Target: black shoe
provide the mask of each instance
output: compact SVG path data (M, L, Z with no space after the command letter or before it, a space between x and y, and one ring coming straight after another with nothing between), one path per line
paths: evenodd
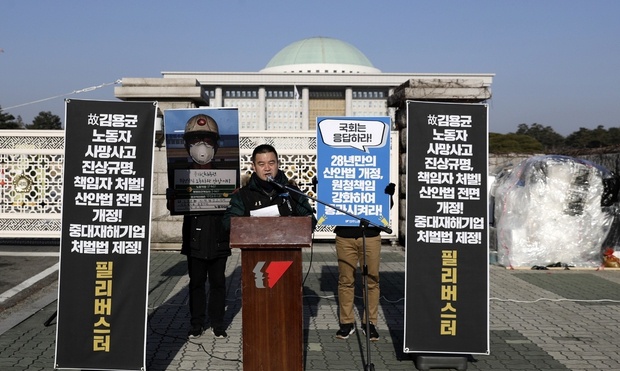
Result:
M222 328L212 328L212 332L215 337L218 338L222 339L227 338L227 334L225 330Z
M369 325L369 340L373 341L377 341L380 338L375 326L372 322ZM364 324L362 324L362 331L365 336L366 334L366 325Z
M337 332L336 334L336 338L341 339L346 339L355 332L355 323L352 323L348 324L340 324L340 328Z
M203 330L202 326L193 326L189 332L188 333L188 338L192 339L201 337L202 334L204 330Z

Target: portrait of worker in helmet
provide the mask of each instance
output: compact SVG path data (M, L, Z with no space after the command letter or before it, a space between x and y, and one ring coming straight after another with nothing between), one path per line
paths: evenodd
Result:
M237 109L221 108L208 109L183 109L165 110L164 115L164 129L166 136L166 153L168 161L169 187L166 192L167 207L172 215L183 215L181 254L186 256L189 279L188 288L189 298L188 303L189 315L187 338L194 339L201 336L208 327L216 339L225 339L227 326L225 319L226 285L225 271L228 257L231 253L229 245L229 234L224 229L222 223L224 212L229 203L232 192L239 187L239 147L238 114ZM207 280L209 284L209 293L205 292Z
M236 109L222 108L201 108L199 109L174 109L164 111L164 127L166 138L166 152L168 163L168 174L167 205L172 215L193 214L221 210L227 206L230 194L239 185L239 157L238 114Z
M183 137L185 143L185 147L194 163L194 168L212 168L218 145L219 135L218 125L213 118L205 114L197 114L189 119L186 124L185 131Z

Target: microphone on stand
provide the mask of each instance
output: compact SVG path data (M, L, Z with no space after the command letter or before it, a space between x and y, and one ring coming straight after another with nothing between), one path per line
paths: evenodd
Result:
M285 187L277 182L275 180L272 176L268 175L267 174L266 178L268 182L274 185L279 189L281 190L285 190Z
M276 188L282 192L284 192L279 195L281 197L288 208L290 213L292 214L293 212L292 206L289 200L289 194L288 189L284 186L276 182L272 176L269 175L265 177L269 183L273 184Z

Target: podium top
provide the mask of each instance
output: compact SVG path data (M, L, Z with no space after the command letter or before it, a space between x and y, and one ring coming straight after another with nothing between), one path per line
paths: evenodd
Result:
M231 217L230 244L230 248L265 248L278 249L312 247L312 220L310 216L304 216L294 217Z

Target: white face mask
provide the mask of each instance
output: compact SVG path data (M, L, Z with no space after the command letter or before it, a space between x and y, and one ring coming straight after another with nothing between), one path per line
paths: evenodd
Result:
M200 142L190 146L189 151L191 157L193 161L201 165L205 165L213 160L215 151L214 147L209 145L204 142Z

